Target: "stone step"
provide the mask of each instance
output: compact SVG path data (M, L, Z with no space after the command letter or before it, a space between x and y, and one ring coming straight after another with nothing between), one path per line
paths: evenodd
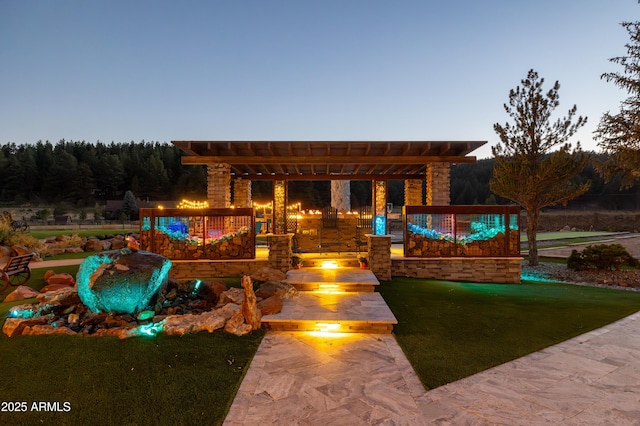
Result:
M393 326L398 322L380 294L375 292L325 292L317 291L311 292L303 291L283 301L283 310L279 313L262 317L262 325L271 330L284 331L327 332L350 333L368 333L387 334L392 332Z
M370 270L353 267L337 267L332 268L322 267L304 267L288 271L285 282L295 287L300 291L326 291L361 292L373 292L376 286L380 284L376 277Z

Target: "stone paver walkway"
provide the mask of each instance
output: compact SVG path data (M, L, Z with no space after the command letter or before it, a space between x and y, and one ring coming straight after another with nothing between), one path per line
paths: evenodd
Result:
M346 334L337 337L313 335L301 332L271 332L265 337L248 371L224 424L229 425L357 425L380 424L427 425L435 424L510 425L562 424L573 425L640 425L640 312L615 323L527 356L430 391L424 389L392 335Z

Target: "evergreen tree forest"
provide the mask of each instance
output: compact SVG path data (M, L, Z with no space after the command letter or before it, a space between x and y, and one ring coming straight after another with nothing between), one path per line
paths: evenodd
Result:
M122 200L126 192L130 191L139 199L156 201L188 199L201 200L206 199L206 168L202 166L183 166L180 161L181 151L171 144L158 142L92 143L61 140L55 144L39 141L34 144L19 144L10 143L0 146L0 202L4 205L40 205L64 203L80 208L103 204L108 200ZM620 191L620 178L605 183L590 162L576 178L580 182L592 181L587 193L569 202L568 209L640 210L640 183ZM489 184L495 163L492 158L472 164L453 165L451 169L451 203L455 205L488 204L507 204L511 202L490 193ZM321 208L330 204L330 183L323 181L292 181L289 185L289 197L291 201L300 201L305 208ZM367 181L351 181L352 209L371 203L371 184ZM264 201L271 198L271 184L267 181L257 181L252 184L253 200ZM389 201L398 206L403 205L403 181L389 181ZM592 157L604 161L607 156L591 153Z

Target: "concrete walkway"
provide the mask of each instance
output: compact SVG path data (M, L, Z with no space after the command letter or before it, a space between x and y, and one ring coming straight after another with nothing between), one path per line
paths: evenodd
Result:
M640 312L615 323L513 361L430 391L425 390L392 335L344 333L335 335L298 332L269 332L263 340L242 384L225 421L224 425L368 425L373 424L428 425L434 424L511 425L561 424L574 425L640 425Z

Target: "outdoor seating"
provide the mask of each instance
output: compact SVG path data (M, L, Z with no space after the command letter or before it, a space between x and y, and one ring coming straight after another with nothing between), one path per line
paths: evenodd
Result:
M16 286L24 284L30 279L31 271L29 267L29 264L35 254L32 253L23 255L10 257L8 262L0 271L0 291L2 291L9 285Z

